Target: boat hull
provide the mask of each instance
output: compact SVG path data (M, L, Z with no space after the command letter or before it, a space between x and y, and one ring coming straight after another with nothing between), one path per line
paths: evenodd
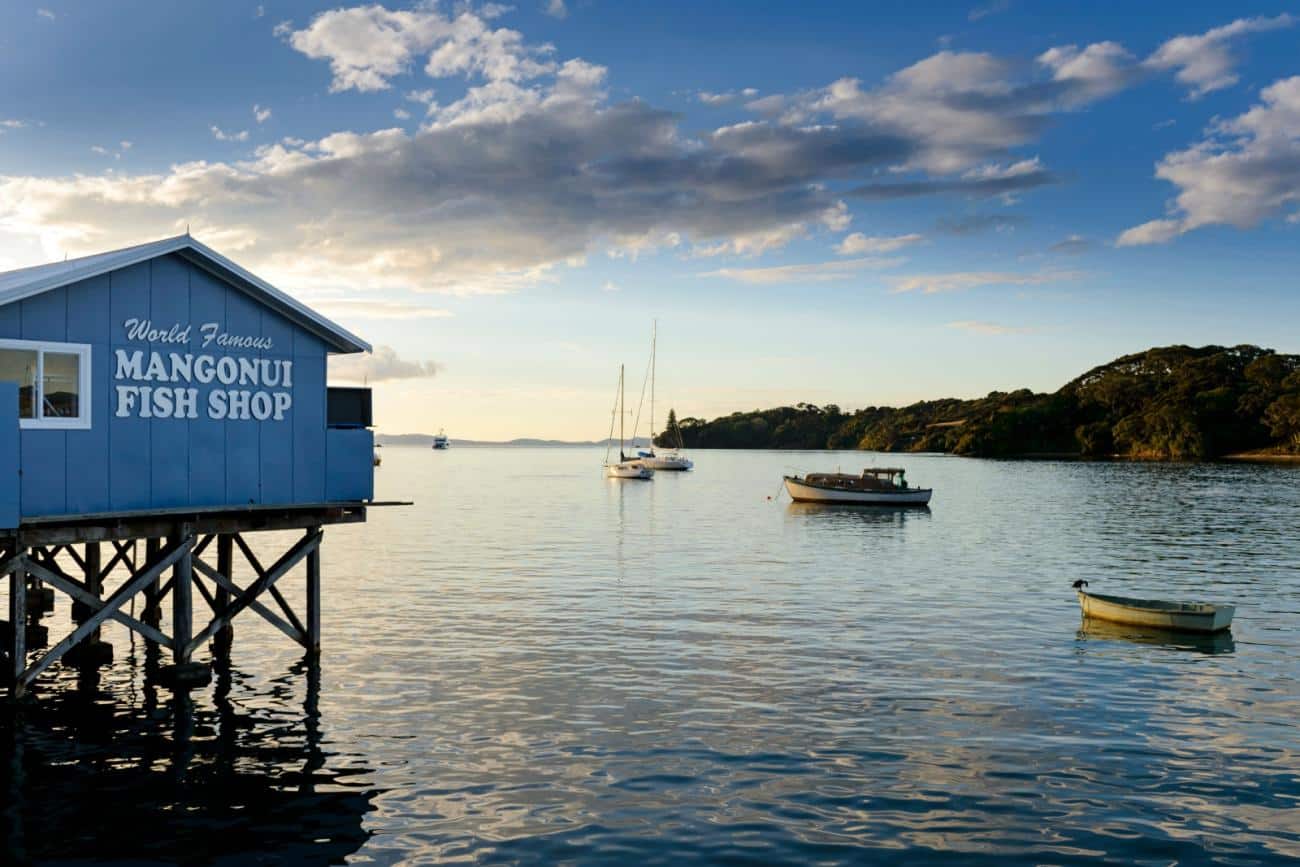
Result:
M642 461L621 463L606 466L606 477L614 479L648 480L653 478L654 470L647 466Z
M642 458L642 462L647 466L656 471L690 471L693 467L693 462L683 457L677 456L654 456Z
M932 489L911 488L888 491L857 491L811 485L797 478L788 476L784 478L786 490L795 502L830 504L883 506L927 506L932 496Z
M1175 603L1108 596L1077 591L1083 617L1132 626L1171 631L1210 634L1230 629L1235 606L1198 603Z

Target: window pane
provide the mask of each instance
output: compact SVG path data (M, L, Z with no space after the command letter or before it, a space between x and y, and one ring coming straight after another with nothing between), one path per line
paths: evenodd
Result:
M44 418L77 418L79 413L79 374L80 356L76 354L49 352L45 352L43 364L44 380L42 390L43 397L42 414Z
M37 354L34 350L0 349L0 381L16 382L19 387L19 417L29 419L35 418L35 381L37 365Z

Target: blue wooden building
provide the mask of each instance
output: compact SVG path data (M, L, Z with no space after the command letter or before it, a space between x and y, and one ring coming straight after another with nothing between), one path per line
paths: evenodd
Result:
M228 632L234 615L251 606L310 649L318 646L319 540L323 524L362 520L373 495L373 447L368 390L327 388L327 356L370 351L369 344L187 235L115 251L0 274L0 539L11 584L6 667L18 693L47 665L80 644L97 641L99 625L112 618L173 649L177 664L187 664L200 641ZM47 584L73 597L81 625L58 655L28 665L24 626ZM308 532L286 562L263 568L239 536L246 531L293 528ZM308 624L303 624L273 588L274 581L303 559L309 564ZM212 604L211 634L191 634L190 591L193 585ZM240 548L258 579L245 589L232 580L233 549ZM119 565L131 573L120 598L104 595L104 579ZM146 616L138 622L121 612L121 603L138 593L146 594ZM161 600L173 596L172 636L159 631ZM280 605L282 617L256 600L269 589ZM218 552L215 566L199 557L210 546ZM114 550L106 569L99 548L105 542ZM174 574L165 587L159 579L170 568Z

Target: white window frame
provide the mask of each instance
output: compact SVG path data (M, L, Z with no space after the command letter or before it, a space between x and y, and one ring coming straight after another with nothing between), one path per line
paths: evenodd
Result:
M91 344L11 339L0 339L0 349L36 351L37 355L36 386L34 398L36 418L19 418L20 429L52 430L89 430L92 426L92 399ZM74 418L44 418L44 356L46 352L79 356L79 369L78 416Z

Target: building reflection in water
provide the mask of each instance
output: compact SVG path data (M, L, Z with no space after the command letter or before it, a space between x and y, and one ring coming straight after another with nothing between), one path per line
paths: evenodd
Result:
M147 678L133 677L123 693L106 692L94 670L72 674L28 705L6 709L0 717L0 792L6 863L33 863L60 860L101 863L180 862L261 863L273 852L275 864L336 864L361 848L370 836L363 823L378 791L367 786L370 770L351 760L345 770L331 770L324 748L319 710L320 672L318 661L303 659L281 678L257 688L226 660L217 662L211 702L152 686ZM145 671L157 669L156 648L143 649Z

